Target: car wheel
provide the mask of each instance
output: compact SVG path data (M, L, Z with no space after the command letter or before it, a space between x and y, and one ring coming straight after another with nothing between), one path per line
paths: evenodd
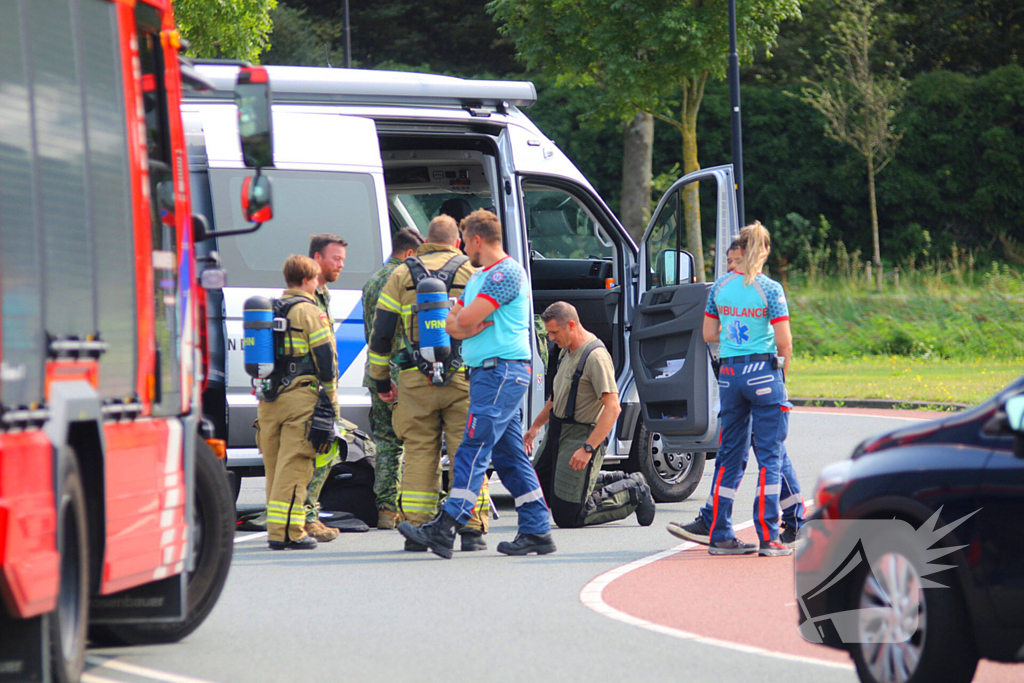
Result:
M233 550L235 515L231 492L224 468L204 440L196 438L194 515L190 529L190 537L193 543L194 569L188 576L186 617L182 622L163 624L137 624L95 626L90 633L93 640L105 645L130 645L177 642L195 630L211 612L224 586L230 566Z
M79 680L83 669L88 620L88 588L89 584L88 541L85 495L74 452L68 447L69 453L59 462L57 502L57 547L60 565L59 589L56 609L49 616L51 655L55 680L61 683L73 683Z
M674 452L667 449L660 433L649 431L641 419L637 435L639 470L643 473L649 484L654 498L658 502L680 502L690 497L700 482L704 471L706 454L702 452Z
M861 680L865 683L923 683L927 681L941 681L945 683L966 683L973 678L978 660L966 607L952 571L928 577L946 587L926 588L922 586L922 569L928 563L924 551L910 531L898 531L873 546L882 549L864 566L858 568L850 603L858 612L857 642L850 644L850 652Z

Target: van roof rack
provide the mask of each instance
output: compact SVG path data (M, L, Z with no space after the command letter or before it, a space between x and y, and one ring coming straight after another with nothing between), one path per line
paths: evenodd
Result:
M530 81L507 81L473 80L424 73L318 67L267 66L274 101L284 103L306 103L385 104L399 106L421 106L462 108L483 106L499 110L510 104L523 109L530 106L537 100L536 88ZM196 69L216 86L213 93L190 94L190 97L225 99L232 98L239 65L205 61L195 61Z

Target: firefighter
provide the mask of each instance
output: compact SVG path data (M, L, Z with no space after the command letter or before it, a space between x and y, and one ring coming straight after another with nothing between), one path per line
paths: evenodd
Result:
M264 461L266 480L269 547L274 550L315 548L318 542L307 533L304 503L318 452L325 451L334 438L333 424L337 373L335 341L328 317L318 308L314 297L318 284L319 268L314 260L294 254L285 261L283 272L287 288L282 295L282 302L293 301L287 312L288 328L283 346L287 354L286 362L277 363L267 390L261 393L258 409L257 440ZM326 402L327 424L323 420Z
M460 296L474 269L467 258L461 254L458 226L449 215L438 215L428 226L427 241L417 249L417 258L422 268L411 260L398 266L381 291L375 311L369 351L370 373L376 383L378 396L386 403L397 402L392 421L396 434L404 443L404 463L399 485L399 512L405 520L417 526L434 518L440 499L442 434L451 460L463 440L469 406L469 385L461 359L459 342L452 340L449 354L436 376L433 364L427 361L420 346L419 315L412 310L417 303L417 283L434 272L448 285L448 296ZM472 518L462 531L461 547L465 552L486 549L483 537L489 526L489 491L486 481L478 496ZM392 382L389 364L393 353L400 371L397 386ZM424 545L407 539L405 546L406 551L427 551ZM396 350L395 341L401 326L406 341L404 349Z
M368 357L364 375L364 386L371 390L372 401L369 416L373 439L379 445L376 456L374 489L378 510L377 529L394 529L400 520L398 513L398 479L402 458L403 442L396 436L392 423L392 412L394 405L384 403L376 392L376 382L370 374L370 363ZM393 272L408 258L416 255L416 250L424 241L419 232L411 228L403 228L395 233L392 239L392 254L382 267L371 277L363 288L364 334L368 346L371 339L373 319L381 291ZM396 331L396 341L392 348L391 377L392 382L398 382L398 367L393 361L396 352L405 347L403 326L399 325Z
M554 520L561 528L574 528L624 519L635 512L640 525L649 526L654 521L655 505L649 486L641 473L601 472L606 440L621 411L612 358L600 340L581 326L576 308L561 300L550 305L541 315L548 335L562 351L549 370L552 390L544 407L524 436L526 452L532 454L534 441L544 425L549 424L535 467Z

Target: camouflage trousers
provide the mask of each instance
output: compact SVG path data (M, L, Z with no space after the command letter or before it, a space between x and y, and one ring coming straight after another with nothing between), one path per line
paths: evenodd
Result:
M305 503L306 523L310 523L319 519L320 506L319 501L320 494L331 468L342 460L334 448L330 453L317 456L312 477L308 486L307 495ZM354 431L358 428L356 424L339 417L336 422L344 431L346 441L351 444L355 439ZM376 457L376 446L372 440L367 440L364 444L365 456L370 457Z
M369 418L373 438L377 445L377 453L375 463L375 479L374 488L378 509L386 509L392 512L398 512L398 484L403 454L403 441L396 436L392 423L393 404L389 405L380 399L376 393L372 393L372 401Z

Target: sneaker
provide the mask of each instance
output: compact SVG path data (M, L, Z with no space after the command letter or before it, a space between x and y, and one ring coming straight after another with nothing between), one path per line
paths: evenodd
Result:
M704 521L702 517L698 516L694 521L688 524L684 525L677 522L670 522L666 528L673 535L679 538L705 545L710 544L710 529Z
M771 541L761 541L758 551L759 556L775 557L778 556L787 556L793 554L793 549L777 540Z
M634 473L628 476L637 482L639 486L640 501L635 513L639 524L644 527L649 526L653 523L656 511L656 504L649 486L642 473Z
M318 544L316 540L311 535L307 535L297 540L273 541L268 541L268 547L272 550L302 550L315 549Z
M399 515L398 513L385 508L381 508L378 515L377 528L380 529L395 529L400 521Z
M784 544L791 547L796 544L798 537L798 530L794 527L787 525L785 525L780 535L779 541Z
M757 552L757 545L743 542L736 538L732 538L725 541L713 543L709 544L709 554L714 555L747 555Z
M409 552L425 552L428 550L427 546L416 542L410 539L406 539L404 546L404 551Z
M334 528L328 527L318 520L305 524L304 529L308 535L313 537L319 543L326 543L334 540L340 535L340 531Z
M461 540L461 551L466 552L487 550L487 545L481 531L473 529L467 529L459 532Z
M556 547L553 541L550 533L538 534L526 534L518 533L512 542L502 542L498 544L497 551L503 554L517 556L526 555L534 552L540 555L552 553L556 551Z
M403 522L398 525L397 529L405 538L423 546L435 554L445 559L452 559L455 536L459 525L452 516L442 509L434 519L417 527L408 522Z

